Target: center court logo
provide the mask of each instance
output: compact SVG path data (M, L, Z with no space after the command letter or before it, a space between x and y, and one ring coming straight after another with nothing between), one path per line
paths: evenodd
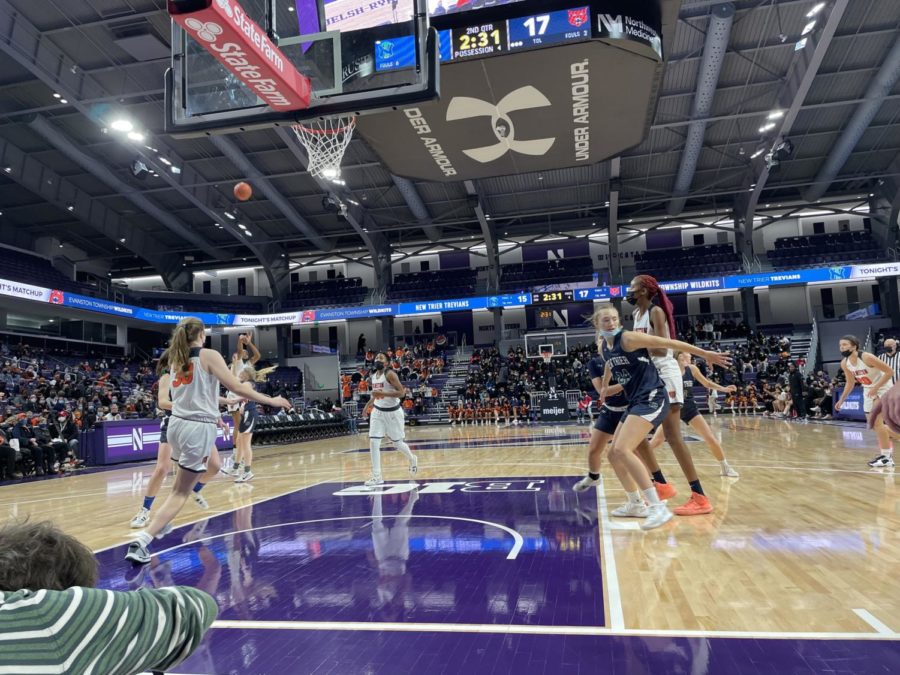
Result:
M429 494L450 494L459 492L470 493L519 492L540 492L547 480L539 479L537 480L493 480L461 482L430 482L419 484L412 482L393 485L389 484L382 485L375 488L369 488L364 485L354 485L332 493L336 496L365 496L375 494L402 494L418 488L418 495Z
M496 161L511 151L521 154L535 156L545 155L555 143L556 137L530 140L517 140L515 126L509 115L514 112L548 107L552 105L549 99L533 86L529 85L512 91L496 104L472 97L454 97L449 103L446 116L447 122L482 117L490 117L492 129L497 139L497 143L489 146L463 150L464 155L484 165Z

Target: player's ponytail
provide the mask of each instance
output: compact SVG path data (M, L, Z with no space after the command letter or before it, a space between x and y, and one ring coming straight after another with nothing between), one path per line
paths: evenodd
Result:
M166 349L160 356L157 363L156 368L156 374L158 378L165 374L169 369L169 349Z
M656 300L656 304L662 308L666 317L669 335L670 338L674 340L677 336L675 328L674 311L674 307L655 277L648 275L638 275L637 278L640 284L648 293L648 298L652 301Z
M180 321L174 330L170 341L169 358L170 372L174 374L179 372L186 373L190 365L190 345L204 332L204 326L201 320L194 317L186 317Z

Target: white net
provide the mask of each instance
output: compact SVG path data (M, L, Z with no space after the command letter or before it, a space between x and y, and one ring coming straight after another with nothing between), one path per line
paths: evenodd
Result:
M293 126L293 130L306 149L309 159L308 170L311 175L337 183L341 183L341 163L356 126L356 118L351 115L320 120L311 120Z

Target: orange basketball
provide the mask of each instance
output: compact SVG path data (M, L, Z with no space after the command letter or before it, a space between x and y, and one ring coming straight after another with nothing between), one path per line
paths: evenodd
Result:
M234 190L234 194L237 199L241 201L246 201L251 198L253 192L251 185L245 182L240 182L235 185Z

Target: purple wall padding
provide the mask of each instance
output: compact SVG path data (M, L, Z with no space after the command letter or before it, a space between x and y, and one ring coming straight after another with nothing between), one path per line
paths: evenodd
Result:
M440 270L453 269L468 269L470 266L470 254L466 252L455 251L439 252Z
M446 333L456 332L460 338L465 333L467 344L474 345L474 329L472 311L460 311L458 312L448 312L442 313L441 324L442 322L441 332Z
M562 251L562 256L554 255L553 257L573 258L589 256L589 243L586 238L581 240L572 240L553 242L528 244L523 246L522 253L524 262L544 261L548 259L547 251Z
M647 250L655 249L676 248L682 246L682 231L678 229L660 231L656 230L648 232L645 236Z

